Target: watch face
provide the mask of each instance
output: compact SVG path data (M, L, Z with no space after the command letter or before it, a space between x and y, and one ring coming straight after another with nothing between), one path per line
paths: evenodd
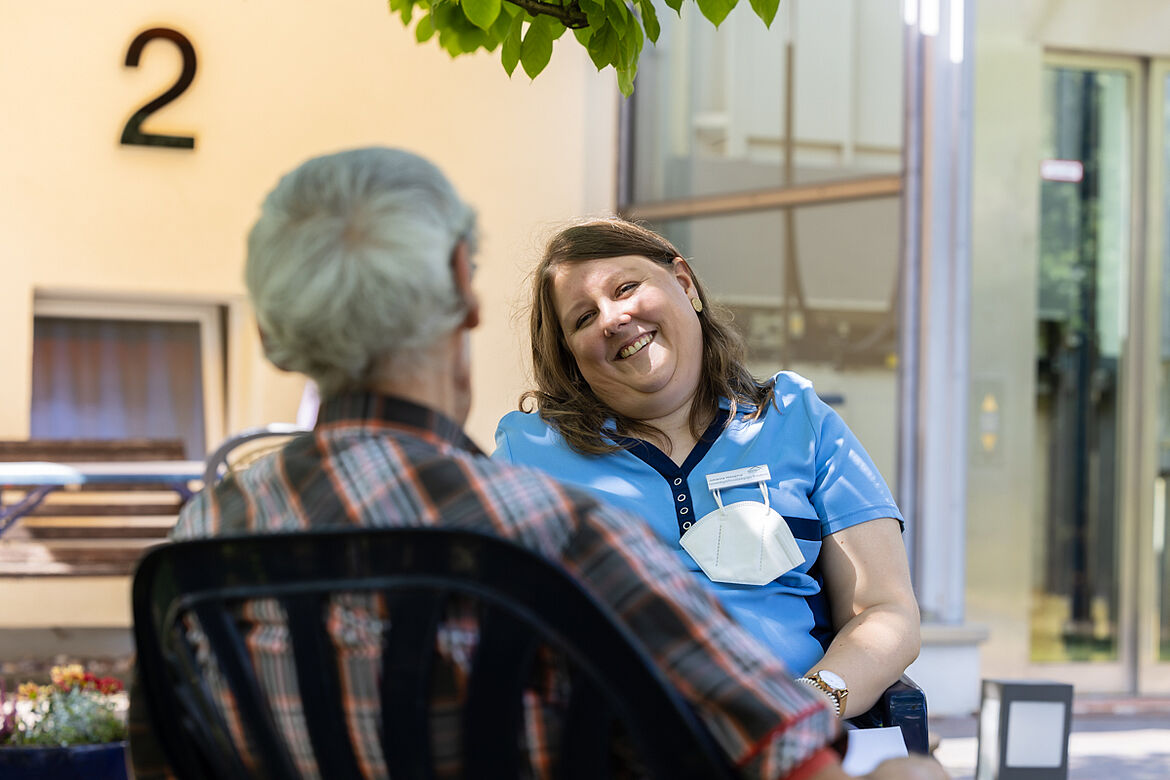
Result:
M828 670L821 670L816 674L820 679L834 689L843 690L847 687L844 680L840 676L833 672Z

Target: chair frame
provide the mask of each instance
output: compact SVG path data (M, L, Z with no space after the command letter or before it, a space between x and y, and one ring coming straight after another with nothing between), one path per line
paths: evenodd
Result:
M512 542L475 532L432 528L342 530L242 536L183 542L154 550L144 558L134 578L133 601L140 680L155 733L179 777L250 777L200 673L181 617L196 614L231 689L254 751L251 756L265 777L299 777L263 698L242 637L229 615L228 604L258 598L279 598L287 613L303 707L315 755L328 757L329 778L361 777L342 715L336 664L322 615L331 592L377 591L386 594L393 619L383 639L381 698L383 703L382 744L389 772L396 780L433 777L429 757L429 683L435 633L446 593L469 594L487 605L465 704L462 755L465 777L518 777L522 752L501 750L500 745L514 743L523 716L519 703L536 645L543 643L562 651L576 675L567 709L560 775L577 779L605 777L612 718L619 721L653 778L730 778L734 774L710 734L624 625L561 567Z
M291 437L308 432L312 429L291 423L271 423L267 425L244 429L228 437L205 459L206 467L203 481L205 486L215 485L231 468L228 462L229 455L238 447L261 439L275 437Z
M908 752L926 755L930 755L926 697L922 689L907 675L903 675L900 679L886 689L871 709L862 715L849 719L851 724L860 728L887 727L898 726L901 730Z

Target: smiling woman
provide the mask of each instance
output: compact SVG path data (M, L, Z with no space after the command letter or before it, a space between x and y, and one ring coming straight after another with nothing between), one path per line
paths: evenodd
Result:
M497 430L497 458L538 467L642 517L739 621L847 718L865 712L918 654L919 618L900 535L901 515L877 469L842 419L816 396L809 381L788 371L759 382L744 367L742 343L721 307L712 306L690 266L666 239L638 225L616 219L590 221L567 228L553 238L535 272L530 324L536 388L522 397L521 410L505 416Z
M701 353L692 347L702 342L699 316L689 301L698 297L687 262L676 257L667 265L635 254L590 262L558 264L552 275L558 322L583 378L603 404L619 414L686 438L687 416L700 373Z

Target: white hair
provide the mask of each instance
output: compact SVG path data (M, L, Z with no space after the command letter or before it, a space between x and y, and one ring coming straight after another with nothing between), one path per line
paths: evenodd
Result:
M428 347L457 328L467 310L456 289L451 264L453 249L464 239L474 252L475 215L436 166L414 154L397 149L363 148L312 158L284 176L263 203L260 216L249 234L245 275L269 359L279 367L304 373L317 382L323 395L364 386L391 364L408 370L425 360Z

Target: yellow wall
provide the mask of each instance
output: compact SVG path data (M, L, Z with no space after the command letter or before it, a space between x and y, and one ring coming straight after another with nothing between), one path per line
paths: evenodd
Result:
M441 166L480 214L482 239L477 285L484 302L484 323L474 336L476 399L468 429L489 450L496 419L513 407L524 383L522 326L512 316L542 234L561 219L614 208L617 94L612 73L598 74L570 35L559 41L547 71L534 83L520 71L509 81L495 54L451 59L433 42L420 46L381 0L290 3L273 0L221 0L209 3L131 0L106 5L70 0L7 4L0 30L0 259L0 334L0 439L28 436L33 294L64 291L151 301L175 300L229 304L245 314L229 332L228 429L293 418L302 383L263 366L242 299L242 240L263 196L281 173L312 154L365 144L401 146L423 154ZM137 33L153 25L177 28L193 42L199 62L195 82L179 99L155 115L144 131L193 133L198 143L193 152L122 145L117 142L129 114L178 78L181 57L168 41L150 42L137 69L123 66L126 50ZM47 611L68 600L57 585L42 585L53 598L28 598L0 615L0 625L45 624Z

